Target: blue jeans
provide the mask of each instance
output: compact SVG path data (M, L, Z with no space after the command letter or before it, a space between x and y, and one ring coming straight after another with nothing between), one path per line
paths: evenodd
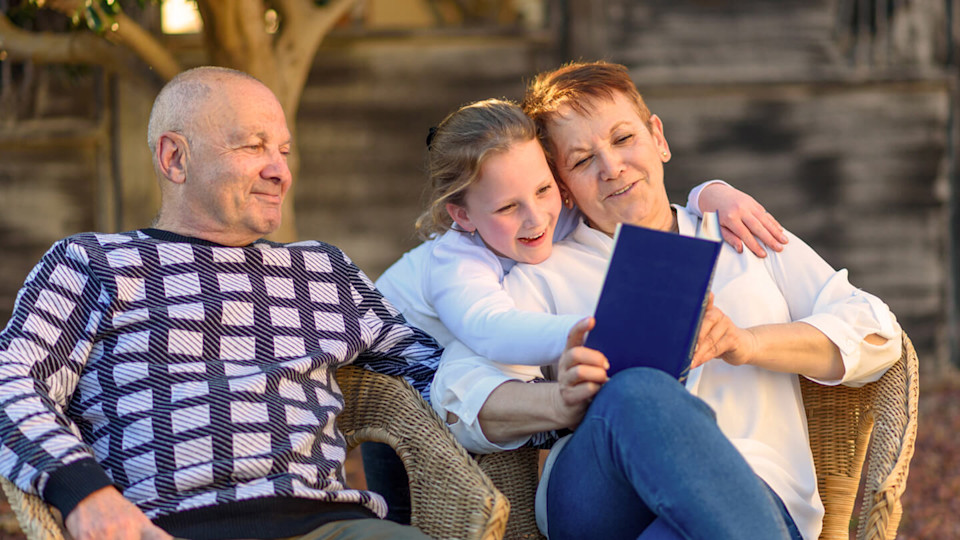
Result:
M551 540L592 538L615 539L802 539L779 497L754 472L718 427L713 410L663 371L637 367L615 375L599 391L582 422L554 462L547 489L548 527Z
M367 488L383 496L388 506L387 520L409 525L411 520L411 499L409 489L408 477L403 463L392 447L383 443L365 442L360 445Z

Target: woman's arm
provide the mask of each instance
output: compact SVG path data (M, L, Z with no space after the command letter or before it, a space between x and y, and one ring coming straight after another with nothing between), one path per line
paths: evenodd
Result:
M714 358L720 358L732 365L750 365L774 371L797 373L817 379L838 380L844 378L845 368L840 350L827 336L813 326L801 322L761 325L745 329L738 328L721 310L712 305L712 299L704 316L695 353L691 365L691 369L697 367ZM882 339L873 334L867 339Z
M790 242L781 253L771 253L764 263L786 303L792 323L762 325L744 329L736 328L725 315L708 310L701 328L701 340L694 358L694 367L716 356L736 365L747 363L775 371L798 373L825 384L859 385L876 380L899 358L902 332L888 306L878 298L849 284L846 270L836 271L799 238L788 234Z
M587 332L594 327L594 319L590 317L580 321L571 329L558 368L558 381L554 383L528 384L512 381L502 384L492 392L477 415L485 437L492 442L504 441L545 431L576 427L582 419L593 397L607 380L608 361L602 353L582 346Z

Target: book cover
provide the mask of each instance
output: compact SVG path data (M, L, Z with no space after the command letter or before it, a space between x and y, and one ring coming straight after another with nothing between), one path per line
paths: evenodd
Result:
M688 237L621 223L615 237L615 245L595 313L596 327L588 334L585 346L604 352L610 363L609 376L629 367L653 367L664 371L683 381L690 365L721 244L714 240ZM715 215L705 216L701 229L710 237L718 237L719 226Z

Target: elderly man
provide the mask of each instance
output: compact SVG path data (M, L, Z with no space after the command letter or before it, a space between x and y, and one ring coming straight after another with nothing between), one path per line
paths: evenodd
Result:
M418 530L380 520L387 508L379 495L346 488L342 474L346 442L333 423L344 404L333 376L337 366L353 363L407 378L418 390L426 391L441 352L434 339L405 322L341 250L316 241L282 245L260 239L280 225L282 201L293 180L286 161L292 142L279 101L263 84L241 72L207 66L182 73L160 92L151 114L148 137L162 193L161 211L153 227L120 234L77 234L55 244L25 280L10 323L0 336L0 473L63 511L67 529L77 539L188 537L192 539L322 537L348 534L350 538L424 538Z

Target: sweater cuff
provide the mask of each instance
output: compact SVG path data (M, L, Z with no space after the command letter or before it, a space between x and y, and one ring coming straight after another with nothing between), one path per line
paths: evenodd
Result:
M105 487L112 485L112 481L96 460L92 458L86 458L59 468L50 474L42 495L44 500L58 509L65 519L74 508L85 498L94 492Z

